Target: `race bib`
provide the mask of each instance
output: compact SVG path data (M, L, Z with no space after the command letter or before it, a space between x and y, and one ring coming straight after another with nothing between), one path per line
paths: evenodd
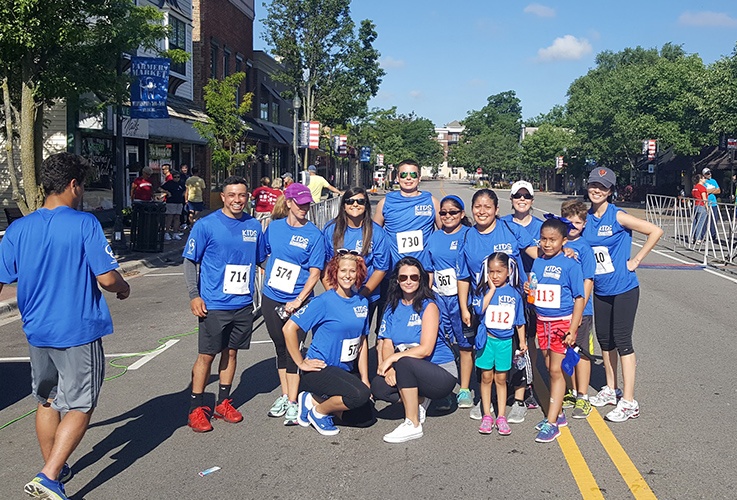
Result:
M349 362L355 360L357 357L359 352L361 337L356 337L358 338L346 339L342 341L341 353L340 362Z
M592 248L594 252L596 261L596 266L595 275L599 275L612 273L615 269L608 249L606 246L596 246Z
M489 305L485 313L485 326L490 329L501 330L508 330L514 327L515 309L514 305L508 304L501 304L499 305Z
M300 266L279 259L275 259L268 281L268 286L286 293L291 294L293 293L300 271Z
M424 247L423 240L423 234L421 230L416 230L412 231L406 231L397 233L396 237L397 239L397 247L400 254L404 253L417 252L422 251Z
M538 284L536 295L536 300L535 305L541 307L552 309L559 309L561 304L560 300L561 286L557 284Z
M439 294L445 296L453 296L458 294L457 286L457 279L455 270L451 268L442 270L435 271L434 278L436 289Z
M251 264L247 265L226 265L223 280L223 294L242 295L246 295L250 294L250 278Z

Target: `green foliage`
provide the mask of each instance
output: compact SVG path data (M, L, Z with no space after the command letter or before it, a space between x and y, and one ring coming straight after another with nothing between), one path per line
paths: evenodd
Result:
M525 137L522 143L522 171L526 180L539 180L541 171L545 169L550 170L555 168L555 157L563 155L573 151L577 144L572 130L558 127L548 123L542 123L535 132Z
M708 119L711 132L718 134L724 132L730 134L737 134L737 44L730 57L724 57L712 64L704 75L703 82L704 98L701 104L701 111Z
M241 72L230 75L222 80L210 79L204 88L205 109L208 116L207 123L195 122L193 125L200 135L207 140L212 152L212 164L214 170L223 171L232 176L236 167L245 164L255 152L255 146L245 146L245 140L249 128L242 119L251 109L253 94L249 93L245 94L241 102L237 103L237 88L245 78L246 74Z

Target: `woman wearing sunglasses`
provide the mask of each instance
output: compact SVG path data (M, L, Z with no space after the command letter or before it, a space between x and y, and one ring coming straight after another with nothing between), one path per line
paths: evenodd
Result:
M439 311L429 284L429 276L417 259L412 257L404 257L397 264L390 278L386 305L379 334L383 342L384 359L378 369L378 376L373 379L371 387L374 397L393 404L402 401L406 419L395 430L385 435L384 442L399 443L422 437L426 408L430 399L442 399L450 394L457 381L457 371L453 353L439 331Z

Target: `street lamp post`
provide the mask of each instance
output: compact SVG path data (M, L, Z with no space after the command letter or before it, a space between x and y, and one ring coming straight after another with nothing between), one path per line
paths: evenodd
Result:
M294 179L297 183L299 179L299 166L298 141L298 116L302 103L299 94L295 93L293 100L293 145L293 149L295 165L295 174Z

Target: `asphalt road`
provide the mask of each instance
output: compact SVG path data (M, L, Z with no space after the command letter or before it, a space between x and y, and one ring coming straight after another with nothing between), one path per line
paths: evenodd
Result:
M116 331L104 340L107 354L143 353L169 338L170 346L154 357L136 356L110 361L100 403L87 434L71 460L76 475L66 487L70 497L78 500L132 498L188 499L211 498L526 498L646 498L679 499L736 497L734 407L737 377L732 369L736 344L732 342L735 278L715 272L676 267L672 252L658 248L638 272L642 289L634 339L638 360L636 396L642 409L640 418L619 424L602 421L608 407L595 411L588 420L573 420L555 444L535 444L533 426L543 417L542 410L530 411L524 424L512 425L512 436L481 436L465 409L445 415L429 414L424 438L400 445L385 444L380 437L401 422L402 410L378 405L379 421L369 429L343 428L336 437L322 437L312 429L282 426L282 420L265 416L278 391L273 348L259 319L250 351L241 352L233 397L246 419L238 425L215 421L213 433L195 434L186 425L190 371L196 355L196 321L189 311L180 263L152 268L131 277L131 299L121 302L108 295ZM34 409L27 362L0 361L0 427L0 498L23 498L22 487L40 469L41 459L35 438L33 414L8 423ZM0 358L27 356L25 339L17 318L0 319ZM445 182L422 184L437 196L454 193L469 202L473 192L467 185ZM564 196L538 194L535 207L556 212ZM591 394L604 383L603 365L594 366ZM499 191L501 215L510 212L509 192ZM223 468L203 478L197 473L214 465ZM217 389L214 375L208 388L211 404ZM143 359L148 361L134 369L120 368ZM542 378L536 385L543 392Z

